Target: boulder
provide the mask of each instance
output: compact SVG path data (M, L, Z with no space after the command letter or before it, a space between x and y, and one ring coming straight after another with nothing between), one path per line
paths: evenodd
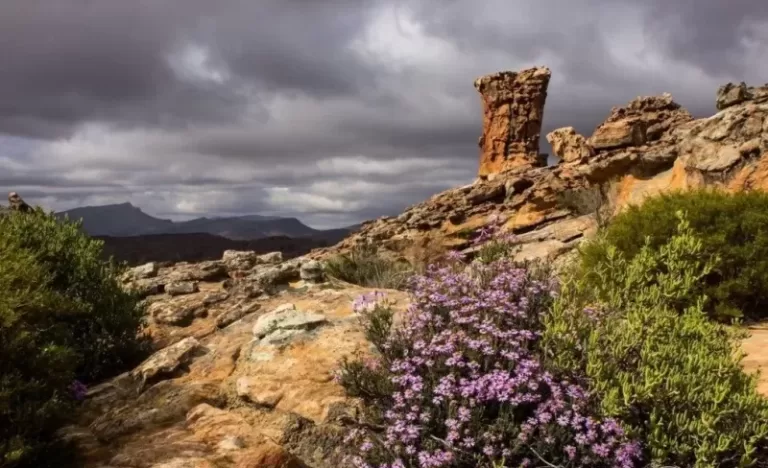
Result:
M154 262L149 262L142 265L129 269L126 276L132 279L147 279L156 277L158 273L159 269L158 264Z
M584 162L594 155L594 151L583 136L577 133L573 127L563 127L550 132L546 137L548 142L552 145L553 152L563 163L580 163Z
M175 296L191 294L199 292L199 287L198 282L194 281L179 281L175 282L170 282L166 284L164 289L166 293L171 296Z
M312 283L320 283L324 281L324 268L322 263L316 260L310 260L301 264L300 271L300 278L305 281Z
M647 127L645 121L639 118L628 118L628 119L611 122L606 122L600 125L595 131L589 140L589 144L596 150L601 150L621 148L631 146L641 146L646 143L646 133Z
M229 271L249 270L257 264L258 260L258 254L253 251L243 251L227 250L223 252L222 258L222 262Z
M170 375L189 361L193 352L199 348L200 344L196 338L188 337L177 343L157 352L132 371L131 375L136 378L140 379L141 383L156 379L158 377Z
M300 332L307 331L327 323L325 316L316 313L297 310L295 305L291 303L287 303L278 307L272 311L259 317L253 327L252 332L254 337L266 343L274 344L285 341Z

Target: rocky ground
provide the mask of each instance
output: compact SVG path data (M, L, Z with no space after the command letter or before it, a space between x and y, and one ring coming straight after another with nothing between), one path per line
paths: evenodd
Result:
M344 454L341 449L345 423L355 418L356 405L333 379L333 373L342 358L370 351L351 303L361 294L371 290L325 278L315 261L301 258L283 262L280 253L266 254L228 251L222 260L160 268L153 263L134 268L126 278L126 287L143 289L148 304L149 330L157 351L137 368L88 390L80 422L61 431L65 437L76 442L86 457L85 468L174 468L337 467ZM743 364L748 372L768 368L768 326L754 326L743 346L748 355ZM409 302L406 292L386 291L396 310L402 312ZM768 396L768 374L761 377L759 390Z
M65 436L77 442L87 456L87 467L175 468L232 467L331 467L339 464L343 420L354 416L354 405L345 398L342 388L331 379L342 357L369 350L351 303L366 290L353 285L324 281L314 262L300 259L283 262L279 253L258 256L252 252L227 252L223 260L158 268L152 263L132 270L126 286L142 288L149 304L149 329L158 351L134 370L89 390L80 424L64 429ZM408 301L404 292L390 291L388 296L400 311Z

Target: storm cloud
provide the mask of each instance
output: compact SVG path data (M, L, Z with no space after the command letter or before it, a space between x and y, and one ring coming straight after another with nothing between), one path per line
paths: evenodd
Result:
M640 95L670 93L698 117L713 113L715 88L726 81L768 82L768 3L763 0L632 1L628 0L322 0L101 0L4 0L0 6L0 168L0 185L50 209L129 201L151 214L179 219L205 215L263 214L296 216L316 228L340 226L400 210L446 188L471 182L477 169L480 103L471 82L481 74L547 65L553 73L544 119L545 132L569 124L588 135L613 107Z

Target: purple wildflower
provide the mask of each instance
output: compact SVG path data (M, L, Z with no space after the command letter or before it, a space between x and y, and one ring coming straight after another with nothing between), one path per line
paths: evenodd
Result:
M87 389L86 385L79 381L75 379L70 386L70 390L74 398L79 401L83 401L85 398L87 393Z
M546 455L551 461L574 466L607 466L632 467L639 459L640 447L626 438L617 422L589 417L588 394L578 385L557 379L543 368L536 350L547 302L557 287L553 282L537 280L528 272L505 259L487 264L474 265L470 274L459 265L431 266L425 275L412 281L412 303L385 350L403 350L386 357L380 371L386 373L393 389L390 402L384 413L383 450L373 450L368 441L359 446L362 461L378 468L406 467L435 468L469 464L483 457L486 464L503 462L512 466L522 466L536 459L534 452ZM355 302L362 311L380 299L368 296ZM387 454L389 464L375 464L381 459L365 458L372 453Z

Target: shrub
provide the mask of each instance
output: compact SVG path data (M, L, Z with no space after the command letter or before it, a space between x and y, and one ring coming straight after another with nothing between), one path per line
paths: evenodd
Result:
M73 402L65 390L75 377L77 357L73 349L60 345L62 335L68 338L68 330L56 324L56 316L70 313L72 305L63 297L47 288L48 276L30 253L10 247L7 238L0 236L0 466L10 466L24 459L33 451L46 449L45 439L51 440L51 436L72 409Z
M143 311L134 295L122 291L118 281L119 267L100 261L100 243L90 239L80 232L78 224L57 221L54 216L37 209L30 213L15 213L0 218L0 464L35 466L45 466L39 454L47 452L58 458L59 453L51 448L52 434L71 414L77 396L82 396L83 388L77 379L88 382L122 371L144 357L148 347L140 335Z
M552 300L552 283L537 278L505 259L487 264L475 262L469 268L462 262L430 270L412 282L413 302L400 326L392 327L392 309L376 298L364 298L355 305L365 319L367 335L379 352L372 359L344 361L338 378L349 394L364 399L364 418L348 437L357 444L358 454L352 460L356 466L421 467L466 466L522 466L558 463L570 466L634 466L638 446L625 438L621 427L612 419L599 420L591 415L588 397L579 385L555 377L541 367L536 348L542 328L542 319Z
M374 245L366 244L354 248L348 253L338 255L328 260L325 265L326 271L330 276L350 283L368 287L390 289L399 289L404 287L408 279L413 273L411 266L405 261L398 261L387 258L379 254Z
M471 243L478 247L475 259L484 264L489 264L498 260L511 258L519 249L517 243L516 237L510 233L501 234L502 223L500 218L492 217L489 224L479 231Z
M629 260L639 253L649 237L651 249L660 247L674 234L677 224L676 211L685 212L691 228L702 243L702 253L720 258L710 272L701 279L701 291L710 299L704 307L706 312L717 319L728 320L737 317L753 320L765 318L768 310L768 194L760 192L741 192L733 195L711 190L670 193L649 199L639 206L631 206L624 212L616 216L605 232L606 243L596 243L588 246L581 257L582 271L589 272L605 262L609 245L618 250ZM690 301L680 305L686 307L695 305Z
M605 252L605 258L586 278L578 268L567 274L558 298L547 318L543 342L549 365L556 371L586 376L590 391L598 399L603 416L620 419L630 436L643 441L646 448L645 458L656 463L703 467L749 466L759 459L766 460L765 443L768 432L768 402L756 393L756 377L743 374L737 349L740 334L728 327L709 320L702 308L704 297L696 295L697 285L720 261L705 254L703 241L697 238L682 213L678 212L676 232L656 249L650 240L630 259L604 239L598 239L584 251L597 247Z

